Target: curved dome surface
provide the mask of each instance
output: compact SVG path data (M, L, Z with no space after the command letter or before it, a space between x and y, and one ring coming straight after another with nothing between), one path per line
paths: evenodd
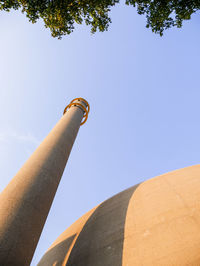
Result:
M138 185L132 187L118 194L102 203L83 216L61 234L44 255L37 266L44 266L50 265L57 266L150 266L162 265L163 266L195 266L200 265L200 165L196 165L168 173L148 180Z

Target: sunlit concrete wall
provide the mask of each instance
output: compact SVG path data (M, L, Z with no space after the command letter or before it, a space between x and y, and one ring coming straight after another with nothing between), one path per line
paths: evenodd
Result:
M168 173L151 179L122 192L109 199L87 213L66 230L53 244L45 254L38 265L43 266L49 265L84 266L146 266L150 265L175 266L196 266L200 265L200 164Z

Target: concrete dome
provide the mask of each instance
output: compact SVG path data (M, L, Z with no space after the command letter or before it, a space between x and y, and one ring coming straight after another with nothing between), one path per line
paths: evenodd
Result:
M99 205L83 216L62 233L44 255L38 265L43 266L51 265L56 266L60 265L71 266L145 266L153 265L172 266L185 266L200 265L200 165L197 165L168 173L146 181L140 184L130 188L118 194Z

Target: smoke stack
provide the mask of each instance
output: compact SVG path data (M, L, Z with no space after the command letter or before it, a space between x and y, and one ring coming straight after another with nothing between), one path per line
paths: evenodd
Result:
M0 266L19 265L30 265L32 258L38 242L53 200L62 175L73 145L80 126L87 120L89 109L89 105L87 101L82 98L75 99L65 108L63 116L50 133L44 140L0 195Z

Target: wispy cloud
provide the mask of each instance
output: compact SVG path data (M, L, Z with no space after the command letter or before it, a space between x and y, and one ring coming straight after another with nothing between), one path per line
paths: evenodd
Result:
M36 146L38 146L40 144L40 140L37 139L34 135L30 133L23 134L17 133L19 132L8 130L10 131L0 132L0 142L6 142L11 140L15 140L17 141L30 143Z

